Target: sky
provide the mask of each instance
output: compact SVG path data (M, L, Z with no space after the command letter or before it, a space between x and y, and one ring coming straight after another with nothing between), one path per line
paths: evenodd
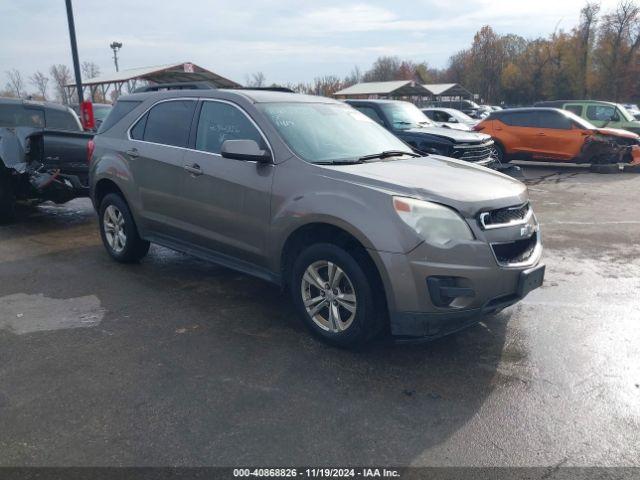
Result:
M392 1L328 0L238 0L232 1L208 0L156 1L134 0L73 0L80 61L94 61L104 74L115 70L109 45L113 40L124 43L119 55L120 69L185 62L189 61L240 83L245 83L248 73L263 72L268 83L311 81L314 77L333 74L345 77L356 65L364 72L380 55L395 55L418 62L426 61L430 66L445 67L451 54L469 46L476 31L487 23L500 33L515 33L528 38L548 35L557 28L568 30L576 25L584 0L396 0ZM6 70L19 69L25 78L39 70L46 73L52 63L72 64L64 0L0 0L0 90L6 82ZM615 8L617 0L602 0L603 11Z

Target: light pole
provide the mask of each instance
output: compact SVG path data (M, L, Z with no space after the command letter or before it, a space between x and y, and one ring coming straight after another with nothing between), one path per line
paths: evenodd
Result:
M117 54L118 50L124 45L120 42L115 42L115 41L110 44L110 47L113 51L113 57L115 65L116 71L117 72L119 71L118 58Z
M79 104L82 104L83 100L83 94L79 60L78 56L77 45L74 21L72 6L71 0L66 0L66 6L70 39L73 60L77 94Z

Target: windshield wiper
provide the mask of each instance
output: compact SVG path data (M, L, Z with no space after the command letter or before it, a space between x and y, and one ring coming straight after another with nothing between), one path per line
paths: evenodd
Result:
M337 160L329 161L313 162L314 164L319 165L347 165L363 163L363 160L359 159L352 159L348 160Z
M383 159L391 157L402 156L407 155L413 157L421 157L421 155L411 152L402 151L396 150L389 150L374 154L368 155L360 157L358 161L364 161L376 159Z

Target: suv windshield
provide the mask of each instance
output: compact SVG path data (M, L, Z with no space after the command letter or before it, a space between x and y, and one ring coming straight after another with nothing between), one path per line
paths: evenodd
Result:
M460 123L476 123L476 121L469 116L462 112L458 110L452 109L447 109L446 112L448 114L452 117L456 119Z
M428 126L435 126L435 124L414 105L406 102L400 102L396 103L385 103L380 105L390 123L397 129L406 129L423 127Z
M405 152L412 156L412 150L404 143L368 117L348 105L317 103L295 103L267 103L258 105L289 147L301 158L311 163L328 163L349 161L356 161L362 157L392 150Z

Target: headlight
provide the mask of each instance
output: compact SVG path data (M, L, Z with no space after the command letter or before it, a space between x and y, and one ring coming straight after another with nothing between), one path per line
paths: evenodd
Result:
M447 246L451 241L473 240L474 236L468 225L460 215L452 209L435 203L402 197L393 197L394 208L400 218L428 243L440 246Z

